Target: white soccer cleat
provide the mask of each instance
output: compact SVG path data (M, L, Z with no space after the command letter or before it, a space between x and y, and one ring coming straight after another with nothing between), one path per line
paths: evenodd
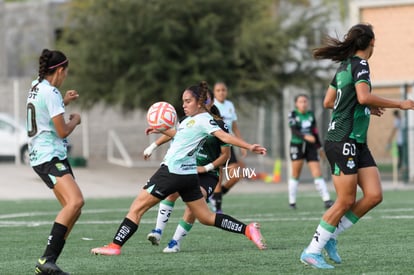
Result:
M172 240L168 243L167 247L164 248L163 252L166 253L176 253L180 251L180 245L177 241L173 240Z

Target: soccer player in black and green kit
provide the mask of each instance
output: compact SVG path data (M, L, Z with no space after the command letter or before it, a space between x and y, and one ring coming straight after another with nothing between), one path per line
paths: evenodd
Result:
M311 110L308 110L309 100L308 96L305 94L300 94L295 97L295 109L289 114L289 125L291 129L290 151L291 165L291 176L288 183L289 205L291 209L296 209L296 198L299 180L304 161L307 161L310 171L314 179L314 185L319 192L324 204L325 208L329 208L333 204L320 168L319 155L318 150L321 148L316 121L314 114Z
M370 70L367 60L372 56L375 42L375 37L371 24L357 24L351 28L345 36L343 42L327 35L325 45L314 50L314 57L318 59L329 59L341 63L326 93L324 101L324 107L333 109L330 124L325 140L325 152L331 167L333 182L337 195L336 201L323 215L309 245L302 252L300 260L307 265L322 269L331 269L335 267L326 262L321 252L325 249L329 257L333 262L338 264L342 261L336 250L336 239L338 235L353 225L363 216L382 201L382 192L379 171L367 145L367 132L371 114L381 116L385 108L414 109L414 100L391 100L371 94ZM361 189L364 195L356 201L356 194L358 185Z

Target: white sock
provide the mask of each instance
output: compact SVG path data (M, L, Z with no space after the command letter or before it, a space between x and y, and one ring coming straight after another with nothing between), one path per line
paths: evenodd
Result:
M326 183L322 177L318 178L315 178L314 181L315 186L317 190L318 192L319 190L320 196L321 196L323 201L331 200L330 199L330 195L328 191Z
M289 200L289 204L295 204L296 202L296 197L298 185L299 181L297 179L291 178L290 177L288 184Z
M163 232L171 214L173 210L175 202L173 202L166 200L162 200L159 205L157 218L156 225L156 229L160 229Z
M319 224L309 245L306 249L306 253L319 254L321 254L322 249L323 249L330 238L332 238L333 232L335 231L336 227L328 224L322 220L321 220L320 224Z
M355 214L350 211L348 211L341 219L332 237L332 238L336 239L338 235L346 230L355 224L359 219Z
M180 220L179 224L178 224L175 232L173 236L173 240L177 241L179 244L183 238L188 234L191 229L193 225L188 223L183 220Z

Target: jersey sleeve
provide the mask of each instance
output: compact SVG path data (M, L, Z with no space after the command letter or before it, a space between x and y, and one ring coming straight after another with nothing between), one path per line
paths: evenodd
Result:
M330 83L330 85L328 85L336 90L337 88L337 84L336 75L335 75Z
M237 121L238 117L237 116L236 110L234 105L230 100L229 103L230 104L232 111L233 109L232 116L232 121Z
M217 120L216 119L217 123L221 129L227 133L229 133L229 128L227 124L225 124L223 120ZM230 146L230 144L224 142L219 139L218 138L220 146Z
M65 112L63 99L59 91L55 88L53 88L49 93L49 94L45 99L45 103L47 107L49 114L50 117L52 118L56 116Z
M368 62L366 60L357 58L352 60L352 73L355 85L356 84L362 82L370 83L370 71Z
M212 116L208 115L209 116L204 116L201 122L201 126L204 130L206 133L211 134L215 132L216 131L221 130L220 126L218 125L217 121L214 120Z
M313 112L311 112L312 118L312 133L315 138L315 144L319 149L321 146L321 142L319 136L319 132L317 126L316 118Z
M300 130L300 126L298 126L298 123L297 123L295 111L292 111L289 115L289 124L291 131L292 135L297 137L298 138L303 139L303 135Z

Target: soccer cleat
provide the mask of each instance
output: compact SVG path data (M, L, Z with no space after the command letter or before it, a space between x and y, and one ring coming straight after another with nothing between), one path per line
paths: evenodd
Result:
M164 248L163 252L166 253L176 253L180 251L180 244L176 241L172 239L168 244L167 247Z
M328 209L335 203L331 200L326 200L328 201L324 201L324 205L326 209Z
M69 275L69 273L67 273L61 270L54 262L48 261L46 257L42 257L38 259L38 260L35 267L35 274L42 275L50 274L53 275Z
M250 239L260 250L263 250L267 248L263 236L261 235L260 228L260 224L258 223L250 223L246 228L245 234L249 240Z
M111 243L105 246L91 249L91 253L97 255L115 256L121 254L121 246L111 242Z
M160 229L154 229L147 235L147 239L153 244L151 245L159 245L160 243L161 238L162 234L162 230Z
M322 255L323 254L318 254L306 253L306 248L302 253L300 259L301 262L314 268L323 269L332 269L335 267L334 266L327 264L325 260Z
M290 206L289 207L294 210L298 209L296 207L296 203L292 203L288 205Z
M341 262L341 258L338 253L337 250L336 246L337 244L337 240L332 238L326 243L325 247L324 247L330 259L334 262L338 264L342 263Z

